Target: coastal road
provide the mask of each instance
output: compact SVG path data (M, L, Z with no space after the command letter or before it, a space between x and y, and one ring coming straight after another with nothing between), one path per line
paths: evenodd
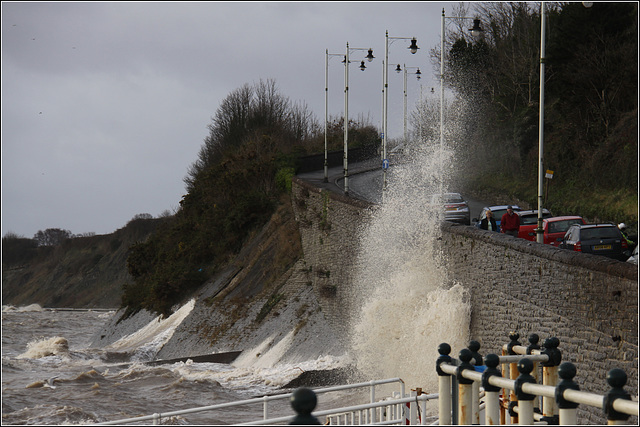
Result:
M383 174L379 159L374 159L364 162L356 163L349 165L349 174L348 179L350 196L354 197L377 204L381 203L382 197L382 186ZM324 183L324 170L320 170L299 174L298 177L306 181L312 182L316 186L343 194L344 192L344 175L343 166L329 168L328 173L328 182ZM472 219L477 218L482 208L489 205L486 201L478 200L468 197L468 195L461 193L464 198L468 202Z

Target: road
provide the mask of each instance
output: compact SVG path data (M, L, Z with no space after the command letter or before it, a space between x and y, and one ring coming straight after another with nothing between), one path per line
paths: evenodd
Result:
M383 175L379 160L374 159L369 161L349 165L349 174L348 178L349 188L349 192L351 196L377 204L381 203L382 197L382 183ZM344 172L342 166L328 169L328 182L324 183L324 170L320 170L301 174L298 177L310 182L319 187L324 188L340 193L344 193ZM481 200L476 200L463 193L461 193L469 205L472 220L478 217L483 207L491 204Z

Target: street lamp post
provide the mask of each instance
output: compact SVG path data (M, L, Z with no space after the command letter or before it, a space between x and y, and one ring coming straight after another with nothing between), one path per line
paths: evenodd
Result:
M407 66L404 63L403 72L404 88L403 92L404 96L403 115L403 123L404 127L403 132L403 139L404 141L403 143L406 147L407 139L407 69L417 69L416 73L415 73L417 80L421 80L421 72L419 67L415 67Z
M361 50L368 50L368 53L365 59L370 62L374 59L372 48L350 48L348 41L346 45L345 62L345 99L344 122L344 155L343 159L344 177L344 192L349 193L348 178L348 123L349 125L348 112L349 70L349 59L350 51ZM363 71L367 68L366 67L363 60L359 68Z
M408 48L412 54L415 54L419 48L417 45L417 39L414 37L410 38L406 37L389 37L388 31L386 31L385 38L385 55L383 71L383 106L382 141L383 173L383 200L387 185L387 179L386 175L388 166L387 151L388 129L387 125L388 111L388 66L389 44L389 40L400 40L398 39L407 40L411 40L411 44Z
M545 40L546 36L545 15L545 3L541 1L541 31L540 54L540 78L539 111L539 148L538 199L538 217L536 233L536 243L544 243L543 226L543 147L544 125L544 91L545 69Z
M325 123L324 132L325 136L324 141L324 182L327 183L328 181L328 73L329 63L330 57L335 56L343 56L343 54L330 54L326 48L325 61Z
M455 18L453 17L445 17L445 10L444 7L442 11L441 30L441 46L440 69L440 142L441 150L444 146L444 65L445 43L445 20L448 19ZM479 37L484 30L480 26L480 19L465 17L454 17L460 19L473 19L475 25L470 30L474 37Z

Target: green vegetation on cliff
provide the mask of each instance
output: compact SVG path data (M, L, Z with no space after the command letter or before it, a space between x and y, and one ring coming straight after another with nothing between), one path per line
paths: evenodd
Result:
M544 104L544 169L554 171L545 205L556 214L581 214L590 219L637 223L638 211L638 3L600 2L587 9L582 3L549 3L547 7ZM456 135L448 137L457 150L462 188L508 195L537 207L540 73L540 4L524 2L483 2L471 4L472 10L457 9L453 16L472 16L480 18L484 32L483 38L473 39L462 19L451 26L447 38L446 85L461 96L449 108L459 108L461 100L465 101L467 114L456 119L461 129L448 129ZM437 140L437 126L427 124L421 131ZM439 55L435 50L432 54L434 67L439 68Z
M146 241L133 246L127 262L129 272L134 280L125 285L122 303L128 314L144 309L168 315L173 306L188 296L228 263L240 250L250 236L266 224L278 206L281 196L290 190L291 179L297 168L297 159L308 152L311 145L319 146L317 124L305 107L293 104L279 93L273 81L262 81L254 86L246 85L234 91L223 100L209 127L210 133L185 179L188 192L181 201L179 211ZM357 128L356 134L362 142L376 135L375 129Z

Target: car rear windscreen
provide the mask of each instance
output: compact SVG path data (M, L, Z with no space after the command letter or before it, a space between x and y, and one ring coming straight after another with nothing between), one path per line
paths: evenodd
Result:
M620 237L616 229L612 227L608 227L604 228L594 228L581 230L580 236L581 240L604 239L614 239Z

